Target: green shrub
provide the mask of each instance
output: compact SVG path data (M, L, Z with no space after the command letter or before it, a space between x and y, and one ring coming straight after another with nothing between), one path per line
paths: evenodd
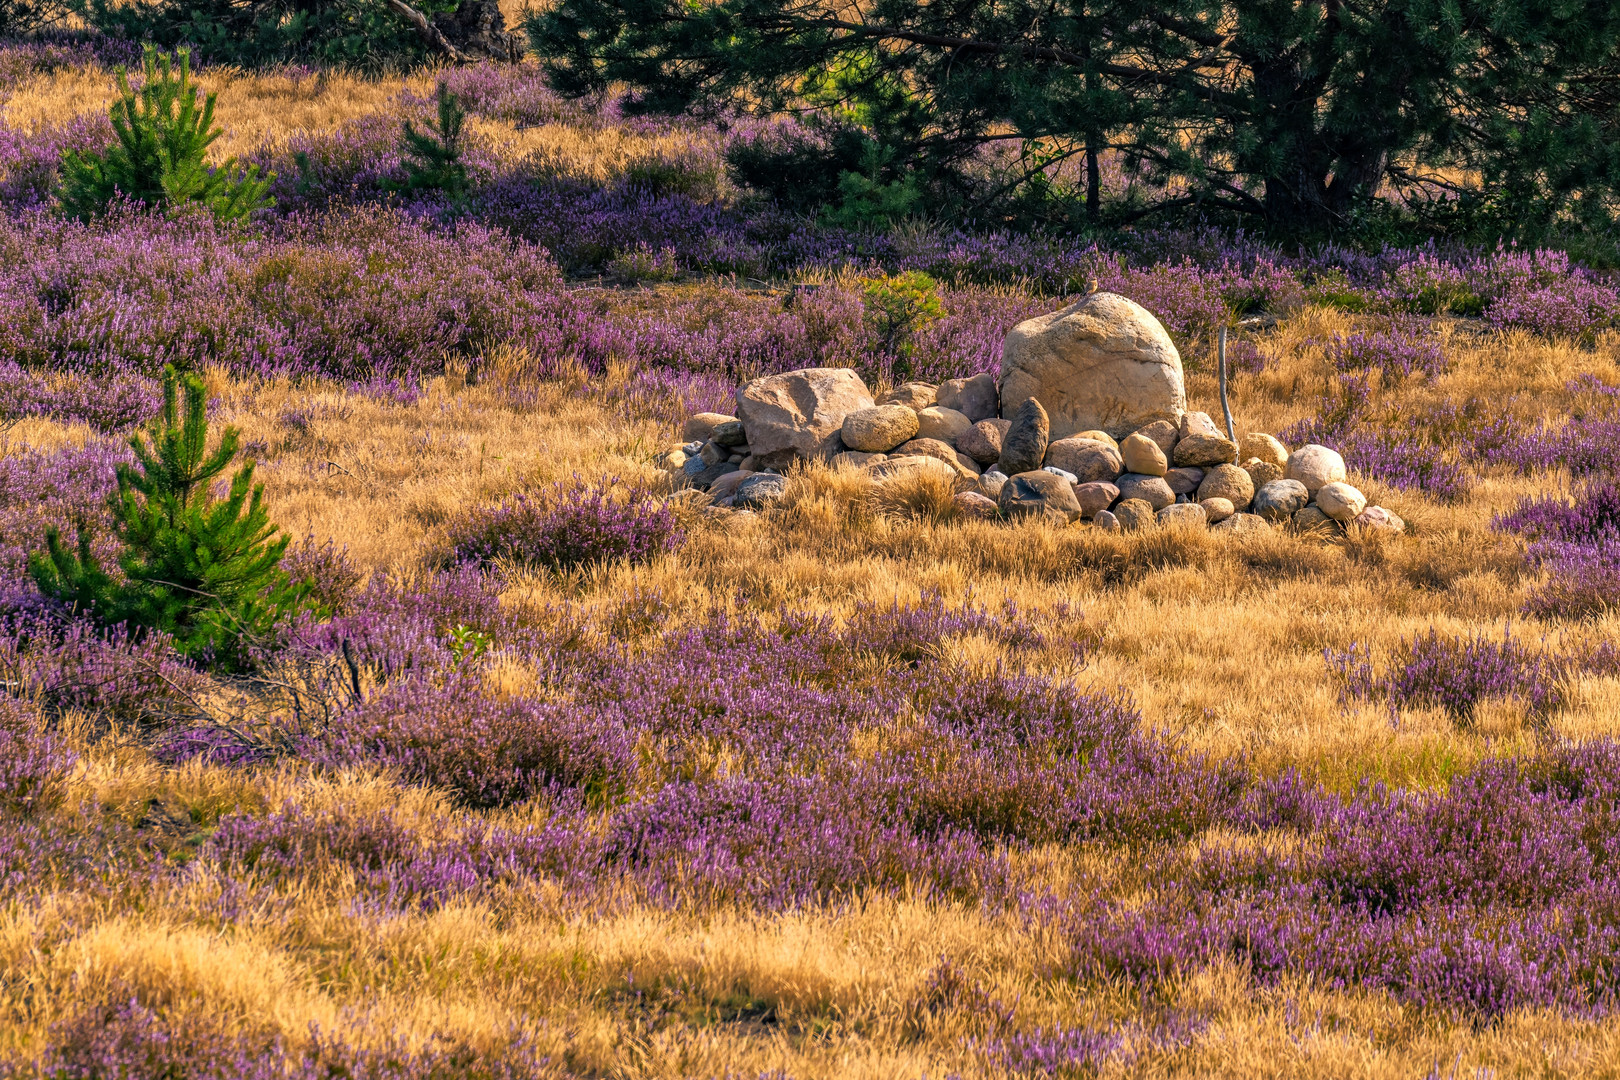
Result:
M894 378L898 381L912 374L912 358L917 333L943 316L944 312L936 281L928 274L918 271L909 271L898 275L865 277L860 280L866 326L877 337L880 350L890 361Z
M464 202L468 188L468 171L462 160L465 113L457 97L441 83L437 89L437 122L419 133L409 119L403 125L402 164L406 172L405 181L389 185L395 191L442 191L456 206Z
M236 220L274 203L266 193L270 178L259 178L257 166L249 165L239 174L235 157L216 169L207 165L205 152L223 131L212 124L217 95L209 94L198 109L199 92L190 82L189 50L179 49L177 73L168 56L148 47L143 60L144 82L139 92L132 91L125 68L116 69L120 96L110 110L117 143L104 152L67 150L63 155L61 201L64 213L86 220L101 214L118 194L154 208L177 209L188 204L202 205L223 220Z
M839 201L837 207L827 207L821 216L827 224L853 229L888 226L914 214L924 197L914 174L907 173L890 182L884 179L894 156L894 149L872 142L865 148L861 171L841 172L838 183Z
M414 68L437 59L414 29L389 8L386 0L79 0L76 5L88 23L109 35L171 47L189 45L202 61L252 67L298 62L355 69L376 73ZM455 0L413 0L412 5L428 15L456 9Z
M80 530L76 552L67 547L56 529L47 532L47 550L30 555L29 569L41 592L72 604L106 624L128 623L169 633L184 654L232 669L245 664L247 644L264 636L301 602L301 590L292 586L279 564L291 538L279 534L262 505L263 486L253 484L253 463L245 463L233 474L224 499L215 498L211 487L238 455L239 433L227 426L212 453L207 450L206 389L194 374L181 379L171 366L165 370L163 414L150 428L149 439L131 437L136 466L119 465L116 493L109 497L113 533L124 547L118 556L121 580L106 572L92 553L88 533Z

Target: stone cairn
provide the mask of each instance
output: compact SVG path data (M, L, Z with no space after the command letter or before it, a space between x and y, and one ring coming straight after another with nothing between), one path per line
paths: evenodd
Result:
M989 373L939 384L905 383L876 400L855 370L830 368L804 369L754 380L736 391L736 416L701 412L685 422L683 444L662 454L662 465L722 508L759 509L781 499L787 483L779 471L798 461L819 460L868 471L878 483L929 472L956 487L955 501L963 516L985 519L1039 517L1063 528L1081 520L1108 531L1139 532L1169 525L1251 534L1290 525L1299 532L1327 534L1354 525L1367 532L1397 535L1406 524L1346 482L1346 464L1336 451L1313 443L1291 451L1271 434L1250 432L1235 441L1221 432L1207 413L1187 411L1181 358L1159 321L1132 300L1098 291L1059 311L1022 322L1008 334L998 379Z

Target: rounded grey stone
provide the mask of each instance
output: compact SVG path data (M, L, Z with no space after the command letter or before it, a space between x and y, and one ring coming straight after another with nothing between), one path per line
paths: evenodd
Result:
M1296 480L1284 479L1269 482L1261 486L1254 496L1251 506L1254 514L1269 522L1281 522L1289 519L1309 502L1310 495L1304 484Z

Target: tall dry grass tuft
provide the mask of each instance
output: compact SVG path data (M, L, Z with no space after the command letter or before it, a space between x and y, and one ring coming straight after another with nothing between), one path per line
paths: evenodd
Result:
M934 526L941 526L956 519L960 515L955 500L957 485L953 480L933 471L912 471L888 478L874 485L870 496L875 512L882 516Z

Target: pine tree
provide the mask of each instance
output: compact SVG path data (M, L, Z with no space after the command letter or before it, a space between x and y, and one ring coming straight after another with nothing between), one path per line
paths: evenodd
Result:
M1260 222L1278 236L1310 237L1355 229L1390 186L1415 196L1453 189L1463 173L1463 193L1501 198L1510 232L1543 226L1556 214L1609 216L1620 194L1620 4L1604 0L955 0L875 0L868 4L762 0L559 0L529 9L524 23L553 88L570 97L626 89L626 109L678 115L707 110L786 111L826 130L851 122L896 155L886 182L915 175L923 193L917 209L983 223L1019 212L1014 198L1081 197L1056 168L1064 160L1085 161L1087 218L1100 221L1098 154L1105 151L1143 180L1108 215L1118 223L1181 212ZM846 150L829 138L819 166L792 143L773 169L757 154L743 156L750 173L823 190L851 174ZM875 178L858 174L842 184L845 201L871 205Z
M465 198L468 186L468 171L462 160L465 113L457 97L441 83L437 89L437 123L419 132L409 119L404 123L402 164L406 172L405 182L394 185L395 190L412 191L442 190L453 204L460 204Z
M104 152L67 150L62 159L61 205L66 214L86 221L104 212L112 198L120 195L154 208L174 209L189 204L203 205L221 220L236 220L275 202L266 194L271 177L260 178L256 164L239 170L235 157L216 169L206 163L207 150L223 131L214 125L215 94L208 94L199 108L200 93L190 82L188 49L178 49L178 72L168 56L148 47L143 60L144 82L139 92L132 91L125 68L116 69L120 96L110 110L117 143Z
M163 411L146 438L131 437L136 464L119 466L116 493L109 497L113 531L124 547L117 559L124 579L116 582L99 564L82 529L76 551L69 548L54 528L47 533L47 550L30 557L30 571L42 592L71 603L106 623L127 622L168 632L184 654L234 668L242 664L247 643L266 634L301 598L278 565L290 539L270 523L262 503L263 485L253 483L253 463L244 463L232 476L224 499L215 498L211 487L238 455L239 433L229 426L209 453L205 387L194 374L181 379L171 366L165 370Z

